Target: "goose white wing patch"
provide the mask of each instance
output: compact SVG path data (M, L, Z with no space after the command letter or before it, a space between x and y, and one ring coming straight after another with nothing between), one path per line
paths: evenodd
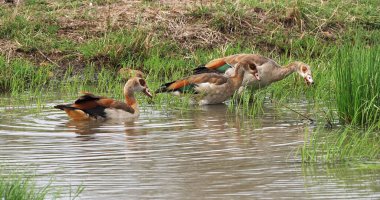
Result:
M195 88L196 91L200 93L205 93L209 91L215 89L213 88L217 87L217 85L212 83L206 82L204 83L197 84L197 86Z
M227 69L225 73L225 74L227 77L231 77L235 75L235 69L236 68L232 67L228 69Z
M180 96L181 94L182 93L178 91L175 91L171 92L171 93L176 96Z
M108 108L106 109L105 110L107 118L114 119L124 119L136 117L140 114L137 112L134 113L134 114L127 112L126 111L121 109Z

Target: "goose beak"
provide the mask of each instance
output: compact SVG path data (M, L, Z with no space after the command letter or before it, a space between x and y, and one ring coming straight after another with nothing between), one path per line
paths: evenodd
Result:
M304 79L307 85L309 86L314 84L314 82L311 75L307 75Z
M256 73L258 72L254 73L255 78L260 81L260 77L258 73Z
M148 88L144 88L143 93L147 96L151 98L153 97Z

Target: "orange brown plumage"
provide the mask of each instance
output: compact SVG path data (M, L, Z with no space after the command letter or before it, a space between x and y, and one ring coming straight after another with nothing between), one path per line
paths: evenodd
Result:
M134 96L134 91L140 91L147 95L147 96L152 97L146 85L146 82L142 78L136 77L128 80L124 87L125 102L118 101L110 98L99 96L94 95L90 93L86 92L81 96L72 104L64 104L53 106L56 108L62 110L66 112L68 116L74 120L82 120L104 118L123 118L134 117L138 116L138 109L137 102Z

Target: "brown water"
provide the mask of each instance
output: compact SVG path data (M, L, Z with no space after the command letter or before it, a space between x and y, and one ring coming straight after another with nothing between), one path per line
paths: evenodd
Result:
M298 147L303 144L305 129L313 129L313 125L305 124L296 114L283 110L274 110L269 103L265 105L265 114L256 118L249 118L235 112L229 112L224 105L202 107L195 110L155 110L151 107L144 107L139 119L133 122L106 121L102 122L70 122L64 112L52 109L53 102L40 110L32 106L4 107L0 109L0 163L5 163L9 166L27 165L37 169L39 183L46 183L51 177L55 177L53 186L72 187L83 185L85 189L80 195L81 199L329 199L346 199L350 198L369 199L380 199L380 170L364 169L349 165L328 166L324 165L302 166L296 152ZM295 106L301 112L307 112L306 106L300 104Z

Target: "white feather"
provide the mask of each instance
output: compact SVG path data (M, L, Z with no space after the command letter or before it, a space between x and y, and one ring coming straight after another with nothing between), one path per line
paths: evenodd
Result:
M205 99L201 99L203 100L200 100L198 104L201 105L208 105L209 103L209 101Z
M233 67L231 68L230 68L225 71L225 75L228 77L230 77L234 76L235 72L235 68Z
M121 119L134 118L139 116L139 112L138 111L132 114L133 113L126 112L126 111L121 109L107 108L106 110L105 108L106 116L107 118L112 119Z
M202 83L198 84L196 88L195 89L197 92L202 93L207 93L211 92L217 88L218 87L217 85L212 83L206 82L207 83Z
M171 93L176 96L180 96L181 94L182 93L178 91L175 91Z

